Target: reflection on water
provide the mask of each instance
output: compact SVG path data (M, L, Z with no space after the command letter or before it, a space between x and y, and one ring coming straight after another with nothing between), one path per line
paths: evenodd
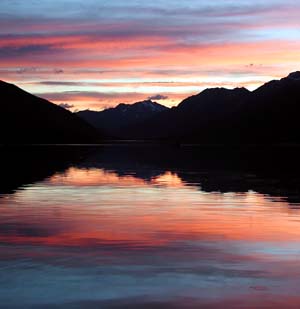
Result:
M7 152L1 156L3 176L11 180L0 187L0 307L7 308L141 308L244 308L299 308L300 302L300 214L298 210L299 192L298 188L299 172L296 162L297 154L281 150L271 153L267 152L233 152L220 154L215 151L140 147L109 147L93 150L74 148L67 149L37 149Z

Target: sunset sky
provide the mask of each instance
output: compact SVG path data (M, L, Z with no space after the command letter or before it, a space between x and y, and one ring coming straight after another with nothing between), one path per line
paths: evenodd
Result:
M222 86L229 87L244 86L252 90L268 80L282 77L293 71L300 70L300 0L233 1L229 0L200 1L196 0L159 0L151 2L138 0L84 0L0 0L0 79L14 83L26 90L59 104L63 103L74 111L88 108L98 110L116 105L121 102L128 103L150 98L169 106L178 104L183 98L209 87Z

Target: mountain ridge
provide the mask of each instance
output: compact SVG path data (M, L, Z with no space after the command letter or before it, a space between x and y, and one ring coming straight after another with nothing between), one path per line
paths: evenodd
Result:
M175 107L169 108L156 102L149 100L128 104L121 103L114 107L99 112L88 110L72 113L48 101L33 95L12 84L0 80L1 117L0 132L0 142L35 143L74 143L81 142L86 143L99 139L99 129L107 138L172 141L177 143L186 142L209 144L239 144L300 143L300 71L296 71L283 78L267 82L255 90L250 91L243 87L231 89L220 87L206 89L199 93L186 98Z
M13 84L0 81L0 143L7 144L25 144L48 143L52 144L61 143L88 143L98 141L100 137L99 133L90 125L72 113L46 100L33 95Z
M154 115L168 109L169 108L156 102L150 100L146 100L130 104L119 103L116 107L106 109L102 111L92 111L90 110L80 111L76 113L77 115L98 129L102 130L104 132L109 136L115 136L122 135L122 131L124 127L132 126L144 121Z
M300 72L296 71L283 78L265 83L254 91L250 91L245 88L228 89L220 87L206 89L199 93L185 99L176 106L151 116L143 121L123 128L122 133L118 138L135 139L150 139L181 142L192 142L208 144L236 144L259 143L300 143L300 125L298 125L300 113Z

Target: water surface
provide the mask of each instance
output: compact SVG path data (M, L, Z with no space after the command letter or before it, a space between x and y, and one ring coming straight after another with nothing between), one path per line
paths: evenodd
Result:
M1 155L2 183L0 190L0 296L1 308L205 308L300 308L300 247L299 174L296 154L280 150L257 152L222 152L214 150L176 149L164 147L124 147L78 148L9 149Z

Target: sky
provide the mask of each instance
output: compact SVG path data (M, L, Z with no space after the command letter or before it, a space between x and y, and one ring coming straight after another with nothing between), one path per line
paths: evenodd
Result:
M207 87L246 87L251 90L271 79L278 79L300 69L300 0L235 0L212 0L208 1L190 0L157 0L152 2L137 0L26 0L0 0L0 79L17 85L26 90L63 106L73 111L85 109L100 110L122 103L131 103L147 99L151 99L168 106L174 106L187 96L198 93Z

